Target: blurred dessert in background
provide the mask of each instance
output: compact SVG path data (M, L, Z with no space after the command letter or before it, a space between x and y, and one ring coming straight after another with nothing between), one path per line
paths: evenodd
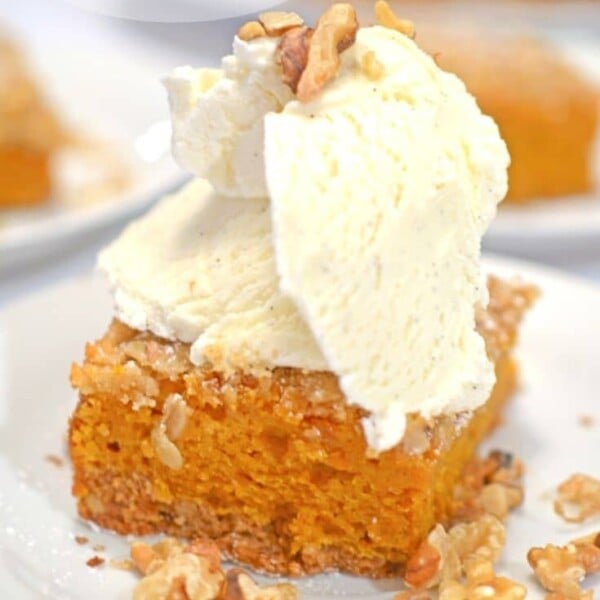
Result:
M117 195L132 183L129 149L122 148L117 142L67 125L67 116L59 117L28 67L22 51L14 41L0 31L0 209L20 209L50 204L69 208L88 205Z
M559 50L540 40L523 36L509 37L487 31L473 32L459 28L425 27L420 25L417 35L418 44L433 56L440 67L458 75L476 98L483 112L493 117L497 123L511 155L507 201L523 203L542 198L560 197L589 192L594 186L594 146L598 130L599 88L585 78L563 56Z
M62 125L54 112L45 100L29 72L18 47L0 30L0 207L22 207L34 205L44 202L49 198L52 186L51 165L51 155L64 141L64 133Z

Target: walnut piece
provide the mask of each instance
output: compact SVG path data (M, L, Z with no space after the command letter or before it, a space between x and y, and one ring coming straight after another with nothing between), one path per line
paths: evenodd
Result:
M381 79L385 72L385 69L383 65L377 58L373 51L368 51L363 56L361 60L361 67L369 79L376 80ZM424 443L426 443L425 450L429 447L429 440L428 440L425 432L421 429L422 436L424 439ZM418 436L418 429L414 431Z
M137 585L134 591L134 600L211 600L217 597L223 583L224 576L220 566L220 552L213 542L202 540L196 540L186 546L174 538L166 538L151 546L141 542L133 543L130 550L133 563L140 573L144 576Z
M572 600L564 595L560 593L556 593L552 592L552 593L546 595L544 600ZM579 600L593 600L593 590L589 590L584 592L579 596Z
M134 565L139 572L144 575L147 575L152 573L159 569L165 562L165 558L160 556L156 550L151 546L145 543L139 542L134 542L130 548L130 553L131 559Z
M472 559L481 558L487 559L493 563L497 561L504 546L506 538L504 525L495 516L486 514L471 523L460 523L451 528L449 532L450 542L465 565Z
M482 561L489 562L491 566L499 557L505 542L505 526L493 515L484 515L472 523L459 523L446 532L443 526L438 524L429 535L426 541L422 543L407 563L404 583L413 588L431 588L442 582L459 578L463 573L467 574Z
M212 600L216 598L221 588L224 576L220 570L211 570L209 559L189 553L182 553L166 560L162 566L139 581L134 590L133 596L134 600L176 600L180 599L193 600Z
M192 412L180 394L171 394L165 401L163 408L164 421L166 428L166 433L170 440L175 441L181 436L186 426L188 417Z
M319 19L310 43L306 67L299 80L296 92L298 99L303 102L307 102L314 98L328 81L337 75L340 65L340 53L353 44L358 30L358 23L355 10L350 4L340 3L331 6Z
M432 594L426 591L414 590L405 590L398 593L394 596L393 600L432 600Z
M299 80L307 65L309 48L313 33L312 29L306 26L289 29L282 36L278 46L278 59L282 69L282 81L291 88L294 93L296 93Z
M96 516L103 513L106 510L103 503L95 494L91 493L84 497L84 502L86 506L92 515Z
M491 577L485 581L477 584L461 583L455 580L449 580L444 582L440 585L439 596L439 600L487 600L493 598L499 600L521 600L526 598L527 592L525 586L504 577L497 576L492 572Z
M380 25L397 31L411 38L415 38L415 29L414 25L411 21L398 18L393 11L387 1L383 0L378 0L375 4L375 14L377 21Z
M109 563L111 568L126 571L133 571L135 568L133 561L126 559L110 559Z
M220 598L222 600L296 600L298 597L298 593L295 587L289 584L278 584L264 588L260 588L248 574L241 569L235 568L227 572Z
M406 565L406 570L404 578L406 584L414 588L431 587L438 584L441 576L442 561L442 557L439 551L427 540L419 546L417 551L409 560Z
M591 535L573 541L565 546L561 547L549 544L542 548L538 547L531 548L527 555L528 561L538 579L544 588L551 592L563 595L567 599L581 599L583 592L580 587L580 583L585 576L600 571L600 531Z
M473 460L463 475L463 481L457 492L457 502L460 517L467 520L457 522L447 530L438 523L407 563L405 574L405 583L416 591L439 586L439 600L475 600L491 598L510 600L520 600L526 597L527 589L519 583L497 575L494 571L494 564L498 559L505 544L506 536L503 520L512 509L522 503L523 495L521 483L523 464L508 453L493 450L487 458ZM405 595L406 600L410 599L411 595Z
M517 486L507 485L500 483L490 483L482 488L480 495L481 508L487 513L493 515L499 519L504 520L511 510L521 505L523 501L523 492L521 487Z
M494 449L484 460L477 458L471 461L465 470L462 481L455 491L457 505L454 516L458 520L474 520L483 514L490 513L503 521L510 511L522 503L524 497L522 479L524 469L521 461L515 458L511 454Z
M250 21L241 26L237 33L237 37L243 41L251 41L262 37L266 37L267 34L265 29L262 24L257 21Z
M179 449L174 442L182 435L186 425L188 417L191 411L180 394L171 394L165 399L162 410L163 415L160 421L153 429L151 433L151 438L152 446L157 457L163 464L172 469L180 469L183 465L183 458Z
M600 480L584 474L575 474L558 486L558 497L554 504L554 511L566 521L572 523L580 523L591 516L600 515ZM574 514L569 514L568 507L572 507L580 509Z
M485 600L491 598L506 600L521 600L527 596L527 589L521 584L495 574L493 565L489 560L482 558L474 558L466 568L466 583L453 579L449 579L442 582L440 586L439 600Z
M429 534L427 540L422 543L407 563L405 577L405 583L412 588L433 588L443 580L460 576L462 568L460 559L451 541L450 537L442 525L438 524Z
M183 467L183 458L178 448L168 437L166 431L166 426L164 422L161 422L154 427L151 433L151 437L152 445L158 459L166 466L172 469L177 470Z
M219 549L213 541L206 539L196 539L186 545L174 538L166 538L151 546L142 542L136 542L131 545L131 556L133 564L144 577L138 582L133 595L134 600L297 600L298 596L296 588L289 584L279 584L262 588L258 586L250 576L242 570L236 568L224 573Z
M304 22L303 20L298 14L291 12L285 12L273 11L259 14L259 21L268 36L277 36L292 28L303 26Z

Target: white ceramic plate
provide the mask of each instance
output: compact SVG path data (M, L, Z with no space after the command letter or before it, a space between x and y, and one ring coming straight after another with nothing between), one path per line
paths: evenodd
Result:
M590 194L553 199L542 199L523 206L513 206L509 204L502 204L497 217L492 224L485 240L486 246L495 251L507 251L534 257L547 256L556 252L563 252L568 248L588 247L592 244L600 250L600 132L594 149L593 167L598 188ZM600 45L592 42L580 42L568 39L556 40L568 59L587 77L600 85Z
M44 50L28 46L31 61L35 66L44 91L58 108L58 112L74 129L109 142L128 167L132 183L121 191L107 195L92 203L64 202L55 197L41 207L28 210L0 211L0 270L41 256L75 241L93 230L140 212L153 200L182 181L185 177L170 156L170 131L166 93L162 88L159 77L164 72L152 52L138 53L132 57L128 48L117 48L107 40L105 47L78 47L76 52L66 39L64 46L56 41Z
M46 291L11 306L0 313L0 598L26 600L39 598L104 600L129 599L136 577L106 566L92 570L84 564L94 553L91 544L103 544L107 551L96 553L106 557L124 558L128 550L127 540L79 521L70 492L71 468L51 465L44 458L48 453L65 457L66 422L77 401L67 382L70 363L81 358L85 341L100 336L111 316L111 302L102 279L89 277ZM485 446L510 450L525 460L527 467L526 502L508 521L508 544L499 570L529 585L531 599L544 597L530 575L524 556L530 546L550 542L562 543L598 527L598 522L579 527L566 526L554 514L547 493L570 474L579 471L600 476L600 410L598 406L598 366L600 362L600 288L549 270L522 263L490 258L487 263L489 270L507 276L518 274L542 287L544 294L524 324L519 351L524 381L522 389L509 408L505 425L496 431ZM303 598L341 597L390 599L399 584L394 581L378 582L332 574L300 580ZM596 428L584 429L578 424L578 416L588 413L596 418ZM86 547L75 544L74 535L86 535L91 541Z

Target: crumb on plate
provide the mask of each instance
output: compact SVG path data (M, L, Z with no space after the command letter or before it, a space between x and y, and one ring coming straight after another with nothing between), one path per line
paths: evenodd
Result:
M581 414L578 418L578 424L583 428L590 429L594 427L595 423L595 419L592 415L588 414Z
M86 561L87 566L92 568L96 568L104 564L105 560L105 559L100 557L96 555L95 555Z
M60 467L64 466L64 460L60 457L57 455L53 454L49 454L45 456L45 460L51 464L57 467Z

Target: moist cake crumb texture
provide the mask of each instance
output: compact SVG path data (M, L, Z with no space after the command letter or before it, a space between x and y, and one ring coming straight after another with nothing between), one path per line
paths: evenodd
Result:
M365 411L347 404L332 373L279 368L260 378L238 373L226 378L208 366L198 367L189 363L189 346L130 329L115 320L103 338L87 347L84 365L73 365L72 382L82 395L70 426L70 448L75 474L73 490L82 516L123 534L164 533L191 538L203 535L214 539L226 555L262 571L295 575L335 569L374 577L402 573L406 561L437 522L447 522L454 508L452 491L477 444L497 420L501 408L516 386L516 366L510 355L520 317L536 294L530 286L491 279L489 284L491 299L489 308L478 316L479 327L496 366L497 384L488 403L472 414L439 417L428 423L415 416L407 428L422 431L407 438L419 441L413 449L400 445L377 456L368 456L360 421ZM164 421L166 404L184 407L185 419L169 433ZM163 446L152 433L158 429L164 432ZM182 462L173 461L170 452L175 448Z

